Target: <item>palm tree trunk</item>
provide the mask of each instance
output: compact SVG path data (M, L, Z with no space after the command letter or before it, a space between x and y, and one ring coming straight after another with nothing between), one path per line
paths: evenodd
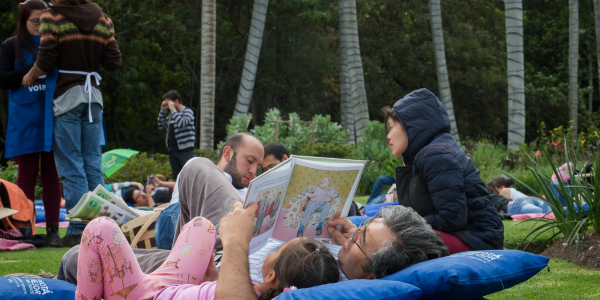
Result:
M589 118L593 117L592 116L593 110L592 106L593 104L593 98L594 90L593 86L594 84L593 79L594 73L593 69L592 52L593 51L592 47L592 43L588 38L587 41L587 52L588 74L588 106L587 104Z
M569 79L569 119L571 120L573 129L572 134L572 138L577 138L578 124L578 79L578 60L579 52L578 54L579 40L579 15L578 11L579 5L578 0L569 0Z
M522 0L505 0L505 17L507 45L507 62L508 84L508 149L513 150L517 150L525 141L525 100L524 77L524 61L523 38L523 25Z
M596 42L597 63L598 67L597 69L598 73L599 87L600 85L600 0L594 0L593 2L595 26ZM592 106L590 104L590 111L592 110Z
M442 102L448 114L451 125L451 133L457 142L460 143L460 140L456 124L448 75L445 55L445 51L442 22L442 17L440 0L430 0L429 3L430 19L430 23L433 41L439 94Z
M201 109L200 116L200 148L214 148L214 116L215 94L216 50L216 0L202 0L201 50L201 70L200 105Z
M351 111L354 115L354 122L356 141L360 141L364 134L364 130L369 119L368 105L367 101L362 64L360 53L359 35L358 28L356 4L356 0L345 0L342 13L347 19L347 33L349 37L346 47L345 46L348 60L348 74L350 82L350 89L353 106Z
M268 0L256 0L254 1L251 25L249 34L247 47L242 75L236 105L235 104L234 116L240 116L248 113L254 86L261 48L264 29L268 6Z
M340 68L340 81L341 115L342 125L347 134L347 143L355 143L354 116L352 109L353 107L348 74L348 57L347 50L349 37L348 28L348 19L346 14L344 14L345 2L344 0L339 0L339 46Z

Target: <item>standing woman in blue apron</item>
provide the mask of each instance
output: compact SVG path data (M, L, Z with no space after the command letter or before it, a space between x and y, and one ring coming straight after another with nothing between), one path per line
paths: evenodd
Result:
M58 232L59 215L61 196L61 187L52 150L52 124L45 121L51 121L51 105L47 106L45 102L45 78L39 78L32 87L24 87L21 83L24 76L32 67L36 59L40 40L39 34L40 17L43 10L47 9L45 2L38 0L29 0L21 4L21 9L16 30L12 37L3 42L0 51L0 88L9 90L9 110L6 140L4 154L6 158L16 157L19 166L17 184L31 201L35 200L35 188L41 163L42 187L42 197L45 208L48 241L51 246L59 246L60 238Z
M100 79L99 70L113 71L121 66L121 54L116 40L113 22L98 5L89 0L52 0L53 5L40 16L40 45L37 59L33 67L23 78L23 85L27 87L35 86L35 81L40 77L47 74L47 95L51 97L54 120L54 134L53 143L55 160L59 176L62 181L63 191L67 209L73 208L84 194L99 185L105 185L101 168L101 145L103 138L102 124L103 112L103 98L100 89ZM62 246L69 247L79 244L86 223L70 221L66 234L61 241Z

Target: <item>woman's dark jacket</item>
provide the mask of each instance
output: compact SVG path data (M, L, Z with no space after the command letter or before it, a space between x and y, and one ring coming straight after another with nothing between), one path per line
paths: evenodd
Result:
M421 89L412 92L394 104L393 109L405 129L408 139L408 146L402 155L406 167L396 168L399 203L415 208L435 230L455 235L466 244L475 250L503 249L503 224L497 211L490 201L490 195L473 162L458 145L450 133L450 123L446 110L436 96L427 89Z

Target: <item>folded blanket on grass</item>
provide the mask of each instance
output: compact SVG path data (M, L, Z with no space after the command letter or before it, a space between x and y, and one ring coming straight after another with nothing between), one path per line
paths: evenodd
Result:
M23 237L22 233L18 230L11 230L5 231L0 228L0 251L14 251L28 249L35 249L36 247L32 244L26 243L18 240L14 240L15 238L19 238Z
M31 244L25 243L15 240L11 240L0 238L0 252L3 251L13 251L29 249L33 249L37 248L35 246Z

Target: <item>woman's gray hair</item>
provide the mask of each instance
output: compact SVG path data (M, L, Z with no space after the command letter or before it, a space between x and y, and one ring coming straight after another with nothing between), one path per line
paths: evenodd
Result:
M397 272L414 264L436 258L442 257L448 255L448 251L441 238L422 217L411 208L399 205L397 206L382 208L381 215L385 224L389 229L396 239L386 241L377 249L368 254L372 263L361 266L364 271L373 273L376 278L380 278Z

